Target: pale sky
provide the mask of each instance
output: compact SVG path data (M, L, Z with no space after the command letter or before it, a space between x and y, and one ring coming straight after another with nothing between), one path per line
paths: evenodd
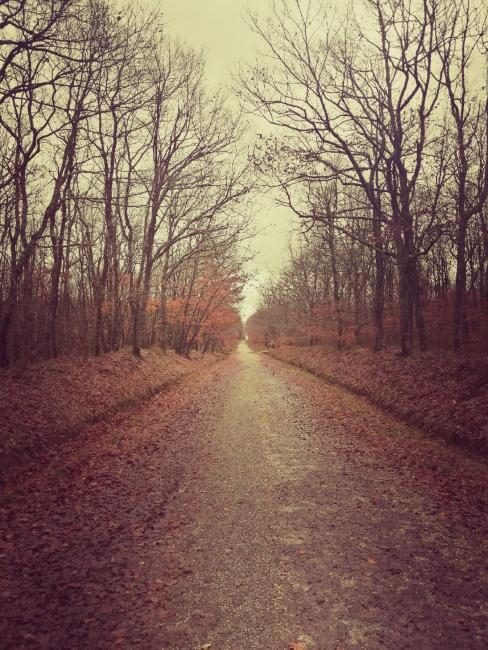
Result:
M206 54L208 83L222 85L229 84L232 72L236 70L240 61L251 62L255 59L255 37L250 31L245 20L245 7L266 9L268 0L141 0L143 4L161 9L170 32L178 36L191 46L198 50L203 49ZM278 269L286 258L289 239L289 233L295 222L293 216L285 208L276 207L268 197L264 196L257 201L255 213L255 227L258 233L251 245L256 257L250 268L254 271L254 281L250 282L245 292L245 299L241 309L241 314L244 319L251 315L257 306L259 295L256 287L267 278L272 271Z

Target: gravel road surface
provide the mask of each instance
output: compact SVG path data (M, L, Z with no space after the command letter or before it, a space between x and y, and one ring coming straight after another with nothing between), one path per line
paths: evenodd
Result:
M241 344L235 354L110 422L89 428L81 436L10 477L0 504L0 648L11 649L50 648L57 650L131 648L151 650L221 650L476 649L488 648L487 495L486 465L397 422L360 399Z

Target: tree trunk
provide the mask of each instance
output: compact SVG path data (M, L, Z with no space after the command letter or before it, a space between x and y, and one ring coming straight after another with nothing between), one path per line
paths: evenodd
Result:
M142 290L138 291L134 306L133 313L132 342L132 354L140 359L141 356L142 336L145 330L146 320L146 312L150 291L150 286L152 271L152 264L146 262L144 273Z
M419 274L419 261L415 258L412 262L412 275L411 284L412 300L415 313L415 320L419 341L420 351L426 351L428 347L422 297L422 291Z
M49 315L48 320L48 352L54 358L58 356L57 343L57 333L56 329L59 300L59 288L61 272L63 260L63 244L67 215L66 195L62 207L62 217L58 236L56 236L55 228L55 215L53 214L50 222L53 259L53 263L51 273L51 282L50 297L48 311Z
M453 310L453 345L454 351L459 352L462 347L463 331L464 309L466 286L466 244L467 222L466 217L460 215L460 220L456 240L456 271L455 288Z
M160 323L159 327L160 331L159 338L159 342L160 348L164 351L166 351L168 342L168 326L167 321L166 298L166 284L164 279L161 283L160 300Z
M10 296L5 308L0 326L0 367L4 368L8 367L10 362L9 347L9 338L15 305L15 298L13 301Z
M411 301L409 275L405 247L402 238L398 236L396 241L397 247L397 256L399 304L400 314L400 347L402 356L409 356L412 352L412 334Z
M343 314L340 296L340 289L337 265L336 253L335 249L334 226L332 222L329 227L328 240L329 249L331 256L331 266L333 285L333 296L337 322L337 347L339 350L344 348L344 329Z
M19 273L16 261L15 251L12 251L12 258L10 266L10 285L8 297L3 312L2 320L0 326L0 367L4 368L9 366L10 362L10 335L15 316L17 301L19 278Z
M134 302L132 309L132 353L135 357L140 358L141 356L140 344L141 334L141 323L140 306L140 302L137 298Z
M383 348L384 340L384 315L385 293L385 264L381 228L381 223L379 217L373 214L373 230L375 245L375 275L374 298L373 312L374 316L374 342L373 347L374 351L379 351Z

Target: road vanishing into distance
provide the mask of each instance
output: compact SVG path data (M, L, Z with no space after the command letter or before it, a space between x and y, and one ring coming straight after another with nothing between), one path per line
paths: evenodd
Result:
M232 355L105 423L98 423L47 456L41 465L27 465L15 479L20 487L3 509L10 514L0 527L6 543L0 550L0 647L5 650L42 649L248 650L449 649L484 649L488 647L487 505L481 489L487 466L402 424L355 396L253 350L244 343Z

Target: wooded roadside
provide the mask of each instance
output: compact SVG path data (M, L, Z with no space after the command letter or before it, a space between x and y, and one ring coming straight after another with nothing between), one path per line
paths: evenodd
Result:
M433 434L466 447L479 454L488 455L488 360L461 357L445 352L440 359L436 354L423 353L407 359L401 358L391 350L377 353L361 348L344 351L336 351L314 347L281 346L271 349L270 353L276 358L298 366L328 381L365 397L373 403L405 421Z
M0 422L0 472L22 457L33 455L55 443L74 435L88 425L104 419L157 393L195 370L212 364L222 358L222 354L194 354L191 359L180 356L171 351L164 353L156 348L142 351L142 359L137 359L127 351L112 353L96 358L63 357L22 369L14 368L0 372L0 402L2 406L2 416Z

